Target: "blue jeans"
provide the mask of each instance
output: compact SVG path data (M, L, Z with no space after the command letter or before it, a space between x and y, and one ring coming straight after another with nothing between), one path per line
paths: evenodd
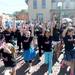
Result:
M36 55L35 49L31 48L28 49L30 50L24 50L23 55L25 61L30 61L34 59Z
M44 53L45 57L45 64L48 64L48 74L50 74L52 69L52 62L53 56L53 52L46 52Z

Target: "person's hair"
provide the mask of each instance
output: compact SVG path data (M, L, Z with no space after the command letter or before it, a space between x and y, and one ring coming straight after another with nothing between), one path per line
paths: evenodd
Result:
M11 43L7 43L7 46L12 53L13 54L14 54L16 50L12 44Z
M67 36L68 34L68 32L70 32L74 30L73 27L69 27L66 33Z
M44 34L45 36L48 31L50 33L51 32L50 29L46 29Z

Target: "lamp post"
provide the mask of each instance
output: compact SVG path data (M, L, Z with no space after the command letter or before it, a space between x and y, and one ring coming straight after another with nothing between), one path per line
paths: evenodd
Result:
M62 16L62 2L58 2L58 5L57 5L59 9L59 26L61 26L61 22Z

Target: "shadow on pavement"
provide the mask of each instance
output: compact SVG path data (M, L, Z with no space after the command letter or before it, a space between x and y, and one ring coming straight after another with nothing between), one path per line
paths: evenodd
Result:
M22 67L17 70L17 75L26 75L25 72L25 71L28 67L28 64L23 64L25 65L21 66Z
M36 64L40 63L39 56L38 52L34 60L33 65L38 65Z
M55 54L53 54L53 66L57 61Z
M4 75L1 73L3 72L5 68L6 67L2 66L0 68L0 75Z
M67 72L67 67L63 68L61 68L59 74L57 75L70 75L70 72Z
M32 75L44 75L45 72L47 72L47 68L48 66L44 64L43 64L38 71L33 73Z

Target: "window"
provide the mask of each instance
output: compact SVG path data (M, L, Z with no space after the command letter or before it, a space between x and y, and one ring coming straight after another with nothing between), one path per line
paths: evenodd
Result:
M43 13L38 13L37 16L38 20L42 22L43 22Z
M33 8L36 9L37 9L37 0L33 0Z
M75 1L75 0L71 0L71 1Z
M46 0L42 0L42 8L46 8Z
M56 2L56 0L52 0L52 2Z
M51 0L51 2L61 2L62 0ZM63 0L64 1L64 0Z

